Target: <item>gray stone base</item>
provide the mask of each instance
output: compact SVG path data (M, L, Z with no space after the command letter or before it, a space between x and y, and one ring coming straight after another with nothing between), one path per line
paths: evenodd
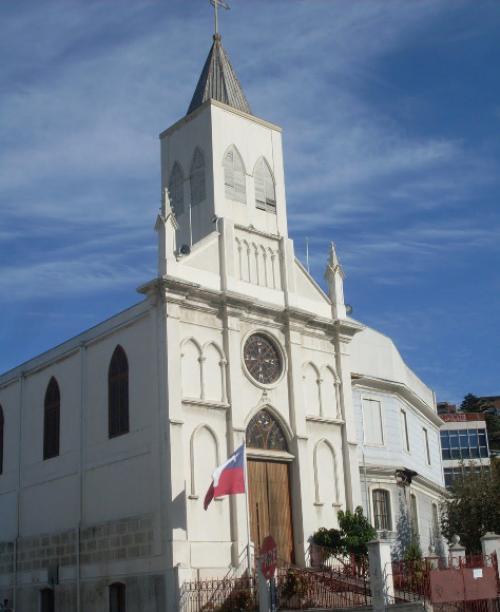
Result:
M126 585L126 608L132 612L166 612L165 593L165 581L163 575L145 575L141 576L123 577L118 581ZM109 612L109 585L118 580L114 577L103 577L97 580L81 582L81 612ZM64 583L55 586L55 607L58 612L77 612L77 595L75 583ZM17 590L16 611L29 612L40 612L40 596L41 586L26 586ZM12 595L9 591L4 598L8 598L12 606Z

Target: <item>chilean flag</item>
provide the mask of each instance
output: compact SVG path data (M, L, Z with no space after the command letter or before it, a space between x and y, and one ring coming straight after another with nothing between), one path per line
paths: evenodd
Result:
M204 501L204 509L207 509L214 497L244 493L246 492L244 471L245 461L245 445L242 444L225 463L215 469L212 476L213 480L206 494Z

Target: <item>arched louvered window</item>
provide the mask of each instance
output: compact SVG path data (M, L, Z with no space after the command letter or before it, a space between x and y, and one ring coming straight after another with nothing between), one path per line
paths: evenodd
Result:
M126 588L125 584L121 583L114 583L109 586L109 612L126 612Z
M170 202L173 210L176 215L181 215L184 211L184 174L179 163L175 162L170 176L168 188L169 192Z
M43 456L44 460L59 456L60 438L60 393L59 386L54 376L50 380L46 391L44 405L44 425L43 448Z
M269 166L265 160L262 158L256 163L254 174L255 187L256 207L260 209L275 212L276 210L276 200L274 180Z
M254 416L247 427L246 438L246 445L250 448L254 448L268 450L288 451L288 447L284 433L279 423L271 414L268 410L263 409Z
M0 404L0 474L4 473L3 472L4 445L4 415L2 406Z
M196 148L193 158L190 175L191 205L196 206L206 199L205 173L205 160L203 154L199 148Z
M111 359L108 375L108 416L109 438L111 438L125 434L129 432L129 372L127 356L123 348L119 344L115 350Z
M45 588L40 591L40 608L41 612L55 612L55 598L53 589Z
M223 163L224 170L225 192L227 198L246 204L246 178L245 171L242 159L237 150L234 146L231 146L224 156Z

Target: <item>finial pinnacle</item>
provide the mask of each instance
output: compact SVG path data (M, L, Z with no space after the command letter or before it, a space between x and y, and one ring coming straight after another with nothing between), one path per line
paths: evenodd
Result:
M226 10L231 9L225 0L210 0L211 5L214 7L214 29L215 31L214 36L214 40L220 40L218 17L218 7L220 6ZM219 38L215 38L218 36Z

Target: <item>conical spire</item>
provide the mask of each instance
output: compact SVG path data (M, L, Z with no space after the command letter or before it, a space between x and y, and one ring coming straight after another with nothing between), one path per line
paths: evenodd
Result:
M251 110L240 83L233 69L228 56L222 46L220 34L215 34L213 43L204 66L190 105L187 114L189 114L204 103L207 99L215 99L234 108L251 115Z

